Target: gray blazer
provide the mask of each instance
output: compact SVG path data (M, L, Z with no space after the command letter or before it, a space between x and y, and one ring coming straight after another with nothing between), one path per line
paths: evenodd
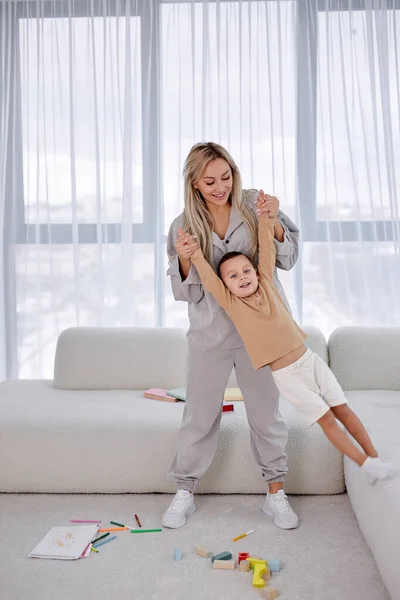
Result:
M169 267L167 273L170 277L173 293L175 300L188 302L188 310L190 326L188 332L188 342L201 349L210 350L217 347L229 349L242 347L243 343L232 322L225 312L217 303L213 296L204 290L196 269L192 264L187 278L182 281L179 266L179 260L174 245L177 238L177 231L182 225L183 213L172 222L168 235L167 248L169 260ZM229 252L234 251L246 253L250 245L250 238L248 229L237 211L232 207L229 224L224 240L220 239L217 234L213 231L213 266L215 270L223 255ZM276 267L289 271L295 264L298 258L299 242L299 230L289 218L283 212L279 211L278 218L285 231L283 242L275 240L276 252ZM255 212L255 202L258 195L258 190L243 190L244 197L250 208ZM287 301L275 267L274 282L284 302L288 305Z

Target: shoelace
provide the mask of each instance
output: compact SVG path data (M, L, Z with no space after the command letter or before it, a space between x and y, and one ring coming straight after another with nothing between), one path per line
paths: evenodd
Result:
M275 500L274 500L278 505L279 503L280 509L281 511L287 513L291 513L292 511L286 495L284 494L279 494Z
M170 506L169 510L172 512L179 512L183 509L186 502L189 498L189 496L188 495L178 494L180 495L176 495Z

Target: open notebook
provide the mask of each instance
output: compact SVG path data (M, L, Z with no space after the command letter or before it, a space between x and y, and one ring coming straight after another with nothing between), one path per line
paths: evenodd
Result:
M55 559L73 560L85 557L89 554L91 542L94 538L98 531L98 525L82 525L53 527L32 550L28 557Z

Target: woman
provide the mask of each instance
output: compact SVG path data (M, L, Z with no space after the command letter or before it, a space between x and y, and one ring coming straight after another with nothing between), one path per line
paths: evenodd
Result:
M223 147L214 143L199 143L192 147L184 165L184 212L172 223L168 237L169 273L175 300L187 301L190 325L188 332L188 365L185 408L179 434L177 452L170 468L171 477L177 484L178 490L162 518L163 527L176 528L184 526L187 517L195 512L193 493L211 463L216 451L224 392L233 366L244 399L250 430L252 451L268 486L263 512L274 519L275 526L285 529L298 528L298 517L291 508L283 489L283 483L287 468L285 449L287 438L287 429L279 413L279 396L269 366L255 371L234 325L212 296L204 291L198 273L189 260L197 245L178 240L178 230L189 231L196 237L206 258L215 268L224 254L234 250L258 258L256 205L257 190L242 190L240 173L233 159ZM298 230L288 217L280 212L277 200L272 209L277 217L275 223L276 266L288 270L294 266L298 256ZM283 291L275 272L275 284L287 304Z

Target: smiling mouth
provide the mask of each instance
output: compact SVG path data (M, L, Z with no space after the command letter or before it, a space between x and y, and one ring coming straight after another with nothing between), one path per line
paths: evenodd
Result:
M246 288L250 286L250 282L246 283L245 283L240 286L240 288Z
M225 197L226 196L226 192L222 193L224 194L218 194L220 195L214 194L213 193L213 197L217 199L221 199Z

